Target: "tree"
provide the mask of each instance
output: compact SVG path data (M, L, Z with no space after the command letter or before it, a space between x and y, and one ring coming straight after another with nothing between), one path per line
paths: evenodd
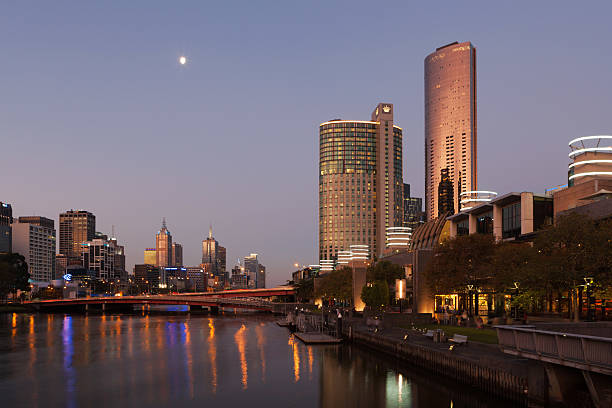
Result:
M394 285L396 279L401 279L405 278L405 273L403 267L399 265L392 263L388 261L383 260L378 262L373 263L368 269L366 275L366 280L371 283L377 281L381 280L387 282L388 285Z
M24 257L18 253L0 254L0 298L5 299L8 294L11 293L15 294L17 290L28 291L31 289L28 281L30 277L27 264Z
M364 286L362 290L361 297L362 301L369 307L375 310L379 310L384 308L388 303L389 295L389 291L387 282L383 280L378 280L373 283Z
M296 297L298 301L308 301L314 297L314 278L306 279L297 282L294 285L296 292Z
M487 234L473 234L466 236L460 236L453 239L446 240L439 244L434 250L433 258L426 271L428 281L433 292L437 294L464 292L469 284L475 289L481 287L490 282L494 274L492 265L495 249L495 243L493 237Z
M343 267L343 268L336 270L324 275L320 276L316 295L323 298L334 299L342 301L349 302L352 300L352 270L347 267Z

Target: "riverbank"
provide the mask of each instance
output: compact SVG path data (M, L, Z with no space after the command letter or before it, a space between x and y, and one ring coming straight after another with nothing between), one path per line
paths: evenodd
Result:
M30 306L16 303L12 303L8 304L0 304L0 313L29 313L36 312L36 310Z
M545 405L548 400L548 385L545 372L542 366L534 362L509 356L500 351L496 345L470 342L466 345L451 347L449 343L436 343L419 333L401 328L387 328L379 332L372 332L357 319L343 325L342 335L348 341L391 356L408 364L451 379L466 386L472 387L523 406L536 404Z

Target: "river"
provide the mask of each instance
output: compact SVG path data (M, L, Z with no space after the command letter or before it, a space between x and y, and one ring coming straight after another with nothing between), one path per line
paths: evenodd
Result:
M102 315L14 314L0 314L0 398L2 407L167 407L402 407L503 407L510 406L474 391L418 371L399 366L396 362L354 346L305 346L285 329L277 326L271 316L254 314L209 316L205 315Z

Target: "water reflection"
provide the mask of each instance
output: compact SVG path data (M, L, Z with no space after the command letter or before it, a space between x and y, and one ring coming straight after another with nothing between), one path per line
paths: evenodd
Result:
M234 337L238 350L240 362L242 378L241 382L242 382L243 389L247 390L248 384L248 367L245 350L246 348L246 327L243 323L240 328L236 333Z
M244 405L255 406L332 407L462 407L509 406L435 377L396 366L397 362L376 356L370 352L348 346L305 346L282 328L275 326L273 317L251 316L212 317L204 316L164 316L36 315L0 314L0 391L2 406L125 407L149 406L224 407Z

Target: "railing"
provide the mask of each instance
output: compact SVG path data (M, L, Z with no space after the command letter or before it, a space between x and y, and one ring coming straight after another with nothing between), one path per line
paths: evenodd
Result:
M510 354L595 372L612 376L612 338L591 336L541 330L537 330L532 326L494 326L497 330L499 344L503 352Z

